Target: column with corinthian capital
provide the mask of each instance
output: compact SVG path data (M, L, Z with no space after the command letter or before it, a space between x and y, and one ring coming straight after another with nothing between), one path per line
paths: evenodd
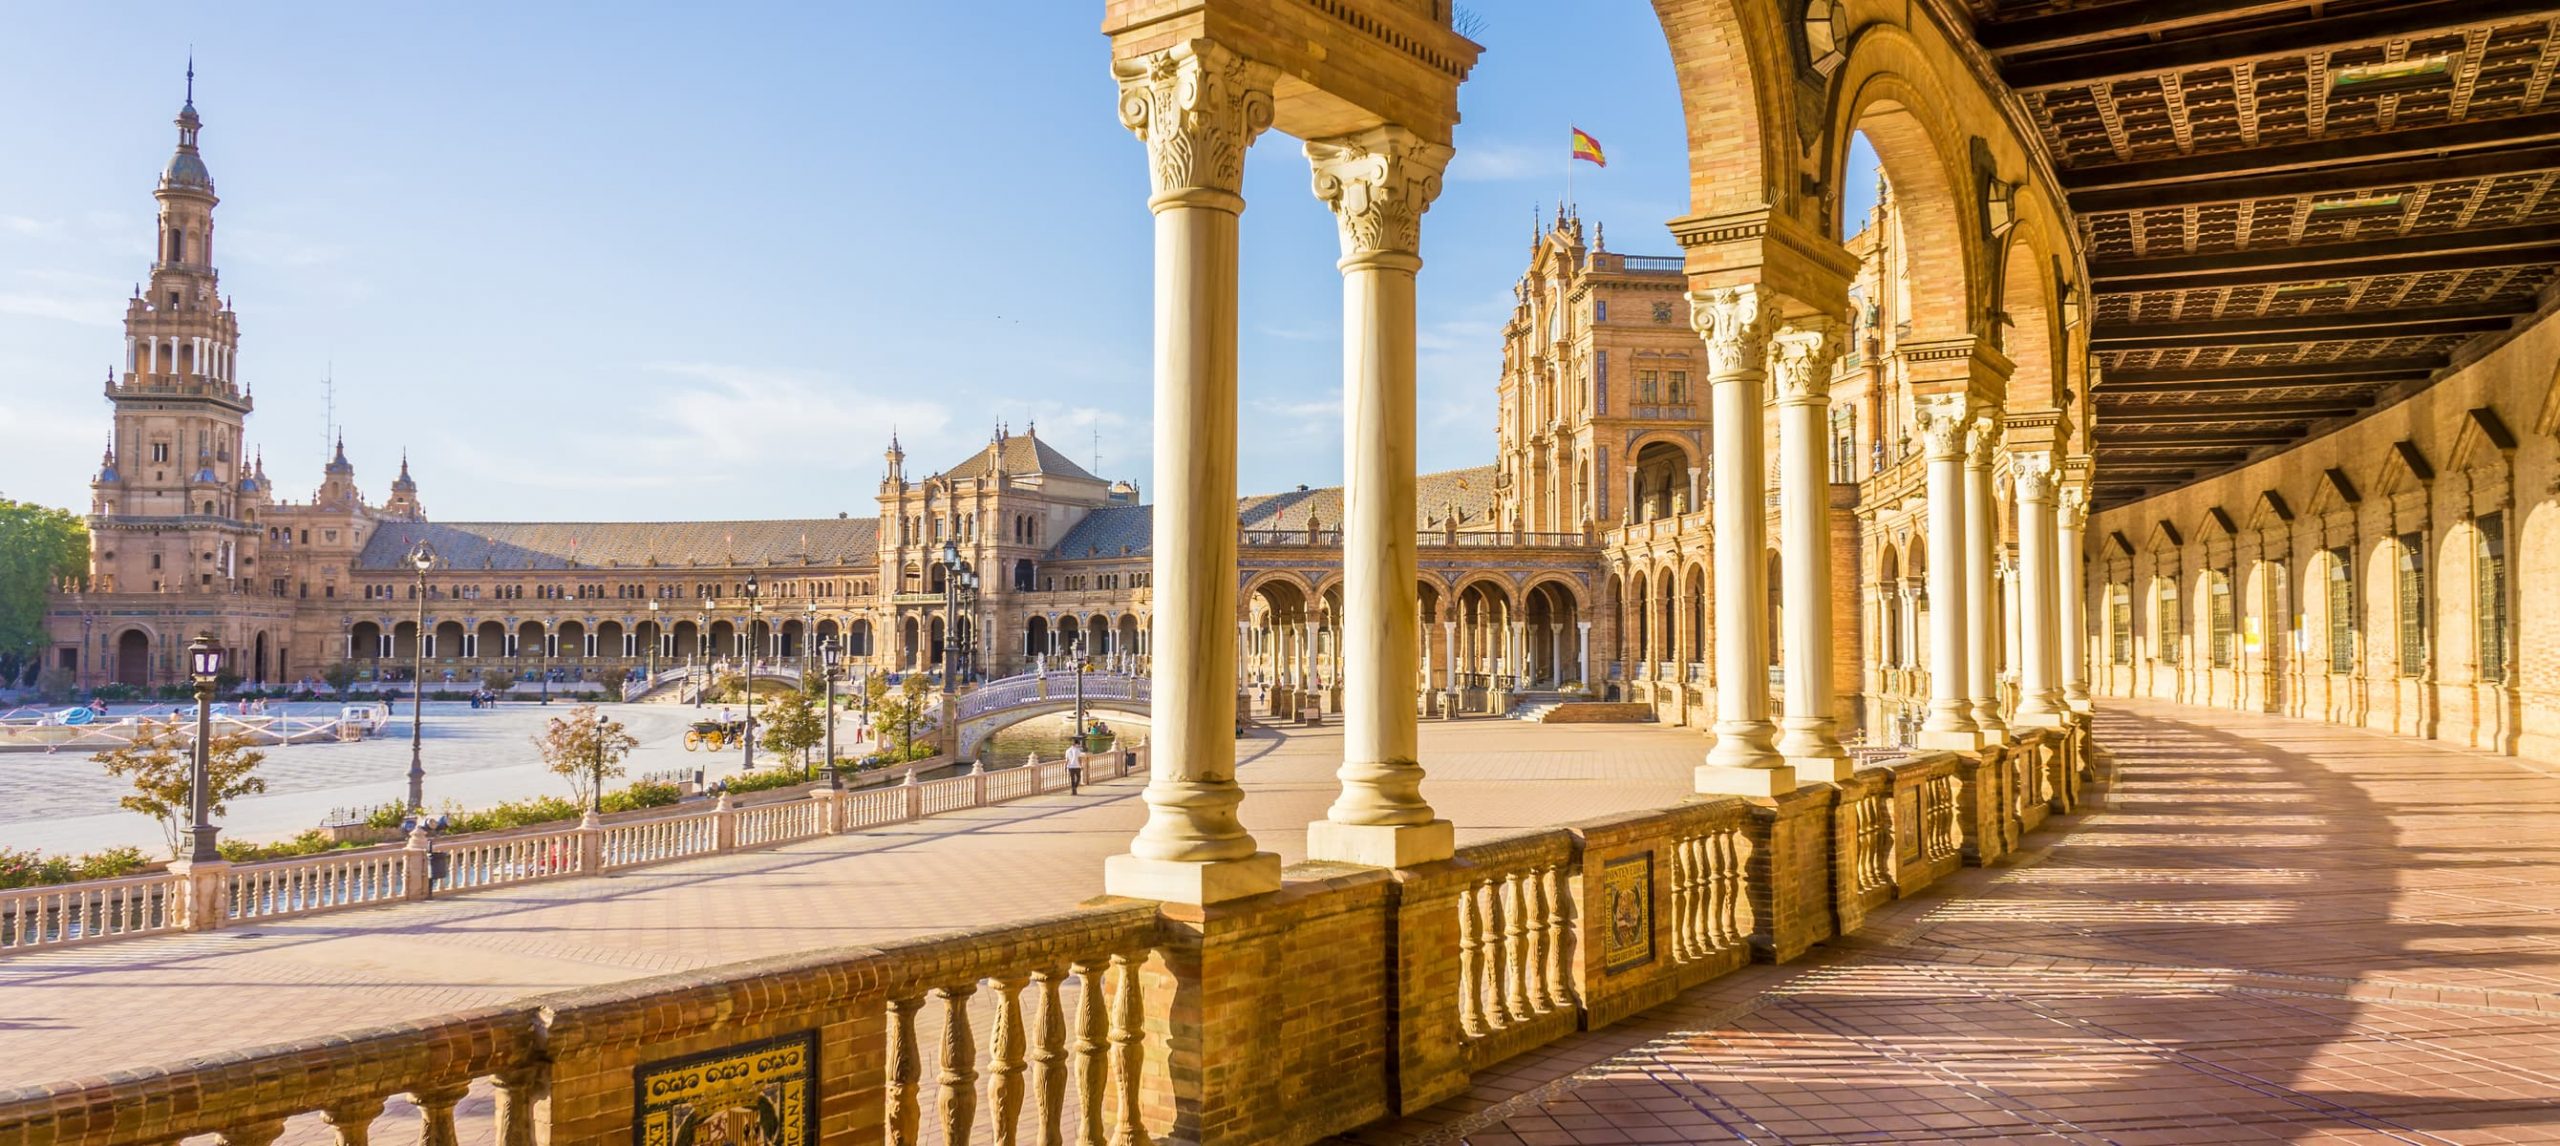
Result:
M1768 362L1768 342L1777 321L1775 294L1755 283L1692 294L1692 320L1705 342L1712 407L1713 441L1710 488L1717 534L1713 545L1717 715L1713 746L1693 777L1697 792L1766 797L1795 789L1796 773L1776 749L1766 681L1769 641L1767 622L1764 408L1762 390Z
M1965 455L1963 492L1965 593L1961 608L1969 634L1965 685L1974 721L1986 741L1997 741L2006 730L1999 703L1998 675L2003 647L1996 622L2003 616L1997 584L1995 556L2000 549L1992 479L1998 446L1999 424L1994 416L1982 416L1971 422Z
M1451 149L1390 124L1347 137L1306 143L1316 194L1333 209L1339 224L1344 284L1345 498L1343 526L1343 608L1336 622L1344 717L1344 759L1336 775L1342 788L1326 817L1308 827L1308 858L1383 867L1407 867L1451 858L1455 829L1422 798L1414 695L1420 642L1417 552L1416 280L1421 218L1438 192Z
M1770 361L1775 383L1780 446L1779 477L1781 504L1782 600L1785 709L1778 749L1803 782L1828 782L1849 779L1853 766L1837 737L1832 665L1834 650L1827 420L1830 380L1840 348L1836 326L1826 318L1790 322L1773 338Z
M2087 508L2085 490L2077 486L2061 489L2057 512L2058 616L2060 659L2065 704L2074 713L2090 712L2089 676L2086 641L2084 566L2082 550ZM2266 640L2277 639L2271 631Z
M1926 492L1927 542L1926 590L1930 600L1929 665L1930 695L1928 712L1916 741L1923 748L1973 750L1983 744L1967 693L1969 649L1964 501L1967 424L1963 397L1951 395L1927 400L1918 410L1927 468Z
M1238 236L1241 178L1247 147L1273 120L1276 71L1210 41L1190 40L1115 65L1121 121L1147 146L1155 236L1154 399L1155 418L1153 599L1160 639L1153 708L1152 773L1144 794L1149 816L1125 853L1105 860L1105 889L1118 896L1201 904L1272 891L1280 887L1280 858L1258 849L1237 816L1243 793L1235 781L1233 650L1237 561L1235 525L1237 406Z
M2015 454L2014 464L2019 542L2019 698L2014 720L2019 727L2055 727L2061 725L2063 713L2056 671L2062 610L2056 594L2057 558L2055 547L2054 475L2050 453L2040 451Z

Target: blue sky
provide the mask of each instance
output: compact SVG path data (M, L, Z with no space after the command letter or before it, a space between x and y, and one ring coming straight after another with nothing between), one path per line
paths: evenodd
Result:
M905 438L912 468L950 465L1005 419L1089 460L1098 431L1102 473L1148 483L1149 233L1142 148L1117 122L1097 3L1020 0L1008 3L727 7L718 15L666 5L14 5L1 54L0 217L0 494L79 508L110 422L98 382L121 351L122 302L151 259L152 182L171 149L186 53L194 46L205 156L221 192L215 253L244 330L239 369L259 401L249 429L284 497L308 497L323 459L325 377L362 487L379 500L405 448L430 515L443 520L869 516L891 426ZM1575 197L1617 251L1676 254L1661 224L1686 209L1681 114L1659 28L1642 4L1479 0L1486 54L1463 93L1458 159L1427 223L1420 297L1424 466L1489 462L1500 334L1536 211L1553 213L1573 123L1604 141L1611 166L1576 170ZM1241 483L1248 492L1340 480L1339 284L1334 233L1295 140L1271 134L1249 155L1244 230Z

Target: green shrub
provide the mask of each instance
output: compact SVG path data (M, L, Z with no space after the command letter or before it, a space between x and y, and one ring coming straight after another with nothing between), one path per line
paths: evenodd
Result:
M48 856L32 851L0 848L0 890L50 885L131 875L143 870L150 862L139 848L121 847L75 856Z
M218 850L224 859L237 863L290 858L361 846L357 844L331 840L316 828L304 832L289 840L275 843L259 844L237 841L223 841L218 844Z
M673 805L681 800L681 792L676 784L642 780L620 790L607 793L602 800L605 812L631 811Z

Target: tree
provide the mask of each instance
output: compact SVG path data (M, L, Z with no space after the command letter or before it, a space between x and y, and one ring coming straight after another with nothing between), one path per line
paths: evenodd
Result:
M128 744L94 754L92 760L103 765L110 777L129 780L134 792L119 799L119 806L155 818L164 826L172 858L180 856L192 825L192 736L180 717L163 721L139 720ZM228 800L267 791L266 781L254 774L264 756L245 735L214 736L210 745L208 770L209 814L217 818L227 813Z
M549 769L569 782L576 802L590 804L595 786L624 774L622 761L639 742L619 721L601 720L599 710L592 704L580 704L562 716L552 718L543 734L531 738Z
M87 568L88 538L82 520L63 510L0 497L0 687L23 680L49 643L45 620L49 595L62 579L81 576Z
M893 691L880 674L874 674L867 679L865 688L874 728L880 729L884 741L890 745L893 759L915 759L917 755L914 750L920 733L930 733L939 722L940 706L930 680L921 674L908 674Z
M361 672L359 667L353 660L343 660L325 666L321 672L321 678L342 698Z
M517 682L516 674L500 668L490 668L483 670L481 677L482 685L489 691L502 693L514 687Z
M784 755L799 751L802 757L804 777L809 771L807 751L824 741L825 725L821 703L814 703L806 692L795 690L776 700L758 716L763 731L762 744L767 750Z

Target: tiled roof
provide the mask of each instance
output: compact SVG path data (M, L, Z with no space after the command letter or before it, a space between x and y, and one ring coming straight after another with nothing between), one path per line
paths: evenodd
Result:
M957 478L977 477L991 473L993 462L1000 450L1005 470L1014 475L1046 475L1093 481L1101 480L1046 443L1029 434L1016 434L989 443L968 459L946 471L942 476Z
M454 569L569 569L624 568L684 568L695 558L711 566L802 565L804 556L822 566L871 567L877 562L878 518L828 518L779 520L652 523L383 523L368 540L355 565L358 570L406 570L406 555L417 540L424 537L446 567Z
M1121 556L1124 544L1131 556L1151 553L1153 506L1116 506L1096 510L1084 518L1049 550L1049 559L1066 560ZM1305 529L1311 512L1318 517L1320 528L1331 530L1341 527L1343 499L1340 486L1248 496L1239 500L1238 513L1243 528L1256 530ZM1421 475L1417 488L1420 517L1426 523L1439 521L1453 504L1460 512L1462 529L1482 522L1492 502L1494 467L1484 466Z

